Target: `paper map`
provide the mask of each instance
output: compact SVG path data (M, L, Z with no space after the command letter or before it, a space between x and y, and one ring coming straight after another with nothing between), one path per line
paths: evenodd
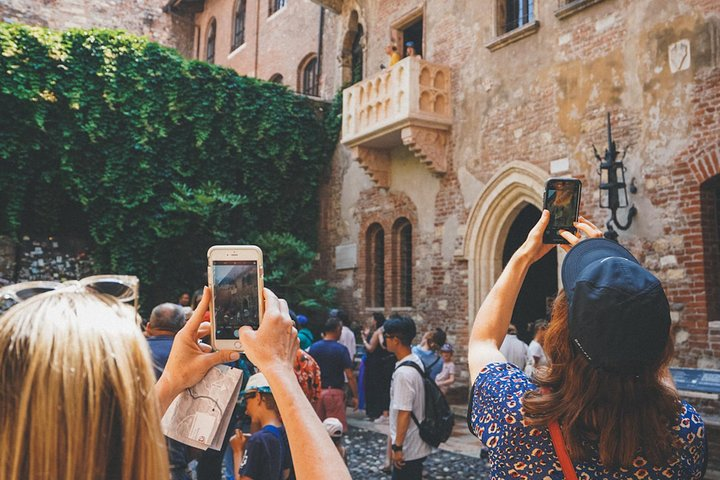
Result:
M239 392L242 376L242 370L229 367L225 365L220 365L210 369L204 378L195 386L184 391L175 398L163 417L161 423L164 434L173 439L196 448L205 450L209 447L215 450L220 450Z

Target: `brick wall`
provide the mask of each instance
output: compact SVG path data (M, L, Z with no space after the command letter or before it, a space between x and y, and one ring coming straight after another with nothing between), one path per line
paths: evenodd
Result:
M717 33L720 4L701 0L646 2L607 0L560 21L555 17L556 2L538 3L535 17L542 23L537 33L493 52L483 47L494 35L491 1L420 2L407 0L398 2L348 1L342 13L346 17L354 7L367 22L366 72L370 74L386 58L383 50L397 21L421 6L425 19L424 58L451 66L454 120L449 166L436 191L428 192L430 208L417 208L417 223L431 222L434 228L417 231L415 288L417 301L411 313L427 325L447 327L451 340L459 346L457 365L464 365L469 320L473 313L468 311L468 265L464 256L450 253L463 245L466 222L484 186L511 160L538 166L549 174L551 161L567 159L570 175L584 180L583 212L602 227L609 215L597 207L599 179L591 145L596 144L601 153L606 144L606 112L612 115L614 137L620 150L627 149L627 181L634 178L639 192L630 199L640 211L630 230L620 233L620 241L666 283L678 336L676 362L681 365L719 368L720 350L712 348L720 338L709 327L706 291L707 248L703 243L700 185L718 172L716 159L720 142L720 46ZM347 190L349 183L360 181L357 166L340 146L322 194L323 210L321 257L327 276L341 288L341 299L355 315L366 315L359 292L364 287L363 252L365 218L378 214L393 217L393 194L415 188L413 179L395 178L388 192L367 183L356 194ZM359 269L334 271L332 259L335 245L358 243ZM670 45L683 39L690 40L692 56L689 68L672 73L668 58ZM460 383L467 385L466 371Z

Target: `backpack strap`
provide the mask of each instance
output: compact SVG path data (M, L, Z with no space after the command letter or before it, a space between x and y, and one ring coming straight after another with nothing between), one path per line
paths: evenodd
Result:
M554 420L548 424L548 428L556 455L560 463L563 474L566 480L578 480L575 469L566 447L559 423L555 420ZM546 387L543 387L539 390L544 394L550 393L550 389Z
M397 370L402 367L405 366L413 367L421 376L421 378L426 376L426 373L422 370L418 364L410 360L407 360L396 367L395 370ZM411 417L414 422L419 429L420 427L420 423L415 415L411 409Z
M438 356L435 360L435 361L430 364L427 368L427 371L431 370L432 368L433 367L439 362L441 358Z

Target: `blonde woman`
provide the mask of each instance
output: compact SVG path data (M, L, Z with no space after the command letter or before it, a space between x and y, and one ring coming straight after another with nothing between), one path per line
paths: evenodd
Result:
M108 296L84 292L61 291L41 294L13 307L0 317L0 452L0 480L111 479L169 479L169 466L164 439L160 427L160 417L178 393L198 382L212 366L237 359L239 354L229 351L210 352L210 347L197 342L209 332L209 324L202 321L211 297L206 287L202 300L185 327L178 332L163 375L156 383L146 342L135 320L134 310ZM295 418L299 414L312 411L293 375L277 376L279 372L292 371L290 356L297 348L297 335L287 314L287 306L266 289L266 313L263 319L264 328L247 337L247 345L260 349L256 364L276 374L268 376L273 389L284 391L294 406L280 402L280 410L286 418L291 447L296 445L298 435L316 430L324 436L309 453L317 458L320 449L333 446L317 418ZM328 478L333 468L337 479L350 478L337 473L347 471L338 454L319 464L296 466L299 478ZM282 333L275 327L288 326Z

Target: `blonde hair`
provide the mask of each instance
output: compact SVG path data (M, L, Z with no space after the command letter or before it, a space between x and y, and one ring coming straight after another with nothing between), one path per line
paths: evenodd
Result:
M132 309L105 295L65 291L41 294L12 308L0 318L0 454L0 480L65 478L76 480L106 478L121 480L169 478L169 466L164 438L160 429L159 405L153 389L155 381L148 349L145 340L135 322Z

